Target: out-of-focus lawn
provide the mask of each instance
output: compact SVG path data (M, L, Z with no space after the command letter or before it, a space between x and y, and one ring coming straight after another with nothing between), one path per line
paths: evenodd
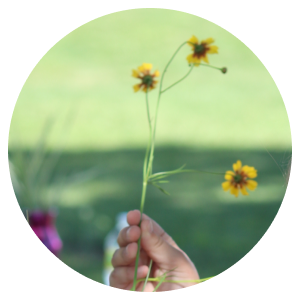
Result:
M268 72L254 54L240 41L218 26L198 17L170 10L143 9L117 13L97 19L79 28L57 43L41 60L30 75L19 96L12 119L9 140L9 151L12 158L20 147L31 155L47 118L55 117L56 122L48 142L50 151L58 151L62 145L59 140L63 138L65 150L53 177L73 174L97 165L99 169L99 176L88 182L65 190L59 203L52 203L59 208L57 226L64 243L61 260L80 273L97 281L101 281L103 238L114 225L114 218L118 212L138 208L141 191L143 158L148 136L144 93L133 93L132 86L139 81L131 77L131 70L145 62L151 62L155 69L162 71L168 60L180 44L195 34L200 40L213 37L219 49L219 55L209 55L210 64L220 67L226 66L229 70L227 74L205 67L196 68L186 80L163 95L159 113L154 171L174 170L186 163L188 168L222 172L232 168L232 164L238 159L258 170L258 189L247 197L235 197L221 190L222 176L191 174L174 175L166 188L171 194L168 198L150 186L147 196L145 212L156 220L188 254L195 263L201 277L211 276L222 272L243 257L261 238L275 217L285 193L285 181L278 167L265 149L269 150L281 168L286 169L291 152L291 138L287 115L280 93ZM179 53L166 75L165 87L182 77L188 70L186 57L191 51L187 45ZM150 105L153 113L158 89L150 92ZM72 114L68 132L64 126L66 119Z
M217 172L231 169L231 163L238 158L250 165L255 165L259 171L257 180L259 184L257 190L246 197L236 197L222 191L223 176L191 173L187 174L174 175L164 187L172 195L166 196L150 185L145 206L145 212L156 220L174 239L183 250L189 255L196 266L202 278L218 274L237 262L259 241L270 225L278 211L285 192L285 179L266 151L240 151L198 150L176 147L157 149L154 172L174 169L187 162L187 167ZM72 153L64 153L55 175L60 176L72 174L99 164L99 176L89 182L67 188L64 192L60 202L54 203L60 209L56 225L64 243L61 260L82 274L97 281L101 281L103 261L103 238L114 225L115 217L119 212L138 208L139 204L142 184L142 165L144 152L140 150L117 150L111 151ZM286 164L290 153L286 152L272 152L273 157L282 165Z
M56 44L41 60L30 75L21 92L12 119L10 135L10 147L18 147L22 135L24 147L33 147L47 116L55 116L59 119L49 144L55 149L55 137L61 130L61 124L72 107L75 113L71 132L66 146L72 151L123 148L144 147L148 140L144 93L133 93L132 86L139 81L131 76L131 70L145 62L151 62L155 69L162 70L178 46L194 34L201 40L210 37L215 38L215 43L219 48L219 54L209 55L210 64L220 67L228 66L228 73L224 75L219 71L205 67L197 67L186 80L163 95L159 116L157 140L158 145L170 145L177 144L209 148L264 148L262 147L288 149L291 143L288 120L283 102L277 87L263 65L257 58L243 43L220 27L198 17L175 11L151 9L141 9L112 14L90 22L72 32ZM165 87L182 77L188 70L186 57L190 52L190 48L187 44L179 53L167 72L165 80ZM150 101L153 113L157 94L157 89L150 93Z

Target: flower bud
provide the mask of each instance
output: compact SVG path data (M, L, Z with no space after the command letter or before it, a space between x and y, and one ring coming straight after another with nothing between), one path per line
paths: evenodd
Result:
M224 75L227 71L227 68L225 67L224 66L221 70L221 71Z

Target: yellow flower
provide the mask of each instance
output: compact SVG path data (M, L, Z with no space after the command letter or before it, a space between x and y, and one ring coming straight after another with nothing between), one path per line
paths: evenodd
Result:
M139 66L137 70L132 70L132 75L133 77L141 79L141 83L139 84L134 85L133 88L135 92L139 91L141 88L145 93L147 90L149 91L155 88L158 81L153 78L160 76L159 71L156 70L152 75L150 72L152 68L152 64L146 63L144 63L140 66Z
M246 165L242 167L242 163L239 159L237 162L233 164L233 168L234 172L232 171L227 171L225 175L225 177L226 181L222 183L223 190L226 191L230 190L231 194L235 195L237 197L239 194L239 189L243 195L249 195L246 189L246 186L249 190L253 191L255 190L258 184L255 180L250 180L257 177L257 170L253 167Z
M187 56L187 60L189 64L194 64L195 66L199 66L202 60L207 63L209 63L208 61L207 54L213 54L218 53L218 47L214 45L210 45L214 42L214 39L210 38L203 40L202 40L200 44L198 40L195 36L193 36L188 40L188 44L192 47L193 51L193 53Z

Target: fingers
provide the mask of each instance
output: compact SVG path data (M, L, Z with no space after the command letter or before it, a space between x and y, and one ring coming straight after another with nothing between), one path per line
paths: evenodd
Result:
M137 243L132 243L124 247L122 247L116 250L114 254L111 262L112 262L113 267L128 266L130 266L135 265L135 261L137 253L137 247L138 249ZM139 263L137 264L142 265L149 265L149 258L145 251L142 249L140 252Z
M159 224L158 224L153 220L145 214L143 214L142 220L151 220L153 225L153 229L156 234L160 236L171 245L176 248L179 249L179 248L177 245L169 235L163 230ZM127 213L127 221L129 225L134 226L138 226L140 222L140 211L138 210L134 210Z
M176 248L167 241L165 240L163 235L159 235L155 230L155 226L154 222L150 219L142 220L141 227L142 234L141 237L141 243L142 247L149 257L158 264L161 268L170 269L174 266L174 262L177 266L183 264L181 263L187 264L187 258L185 254L180 250Z
M135 242L139 239L141 232L140 228L138 226L134 225L132 226L123 228L120 232L118 236L117 241L120 247L124 247L128 245L130 243Z
M118 288L123 288L129 284L133 282L134 276L135 267L133 266L131 267L118 267L114 269L110 276L110 286ZM137 279L145 278L147 276L148 268L146 265L138 267L137 274Z
M138 249L137 243L131 243L124 247L120 248L117 250L115 252L112 259L112 263L113 267L126 266L134 262L137 252L137 247Z

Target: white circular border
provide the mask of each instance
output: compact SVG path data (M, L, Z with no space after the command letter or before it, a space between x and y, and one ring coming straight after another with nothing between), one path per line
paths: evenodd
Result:
M122 290L109 287L94 281L78 273L66 265L46 249L31 229L23 215L17 200L11 183L8 160L8 140L10 123L15 105L22 88L29 75L43 56L59 41L74 30L90 21L115 12L139 8L160 8L180 11L201 17L218 25L234 35L248 47L252 50L255 55L260 59L273 78L280 92L285 104L290 122L292 137L292 153L300 153L299 130L296 112L291 98L284 82L276 68L266 54L244 33L232 24L218 16L199 8L190 5L163 0L157 1L141 0L134 0L110 5L93 11L82 16L73 21L62 28L49 38L34 54L24 68L16 82L8 100L3 119L1 135L1 166L4 185L9 202L15 216L21 227L28 238L39 252L54 266L68 276L80 283L94 290L102 292L111 295L129 299L140 299L140 293ZM155 297L159 299L172 299L191 295L210 288L217 285L237 273L251 262L266 246L277 231L287 212L289 207L296 187L299 165L299 157L297 155L293 157L290 179L283 201L277 214L271 225L259 242L240 260L228 269L217 276L207 281L188 288L173 291L157 293ZM149 299L154 297L148 293L144 293L142 298Z

